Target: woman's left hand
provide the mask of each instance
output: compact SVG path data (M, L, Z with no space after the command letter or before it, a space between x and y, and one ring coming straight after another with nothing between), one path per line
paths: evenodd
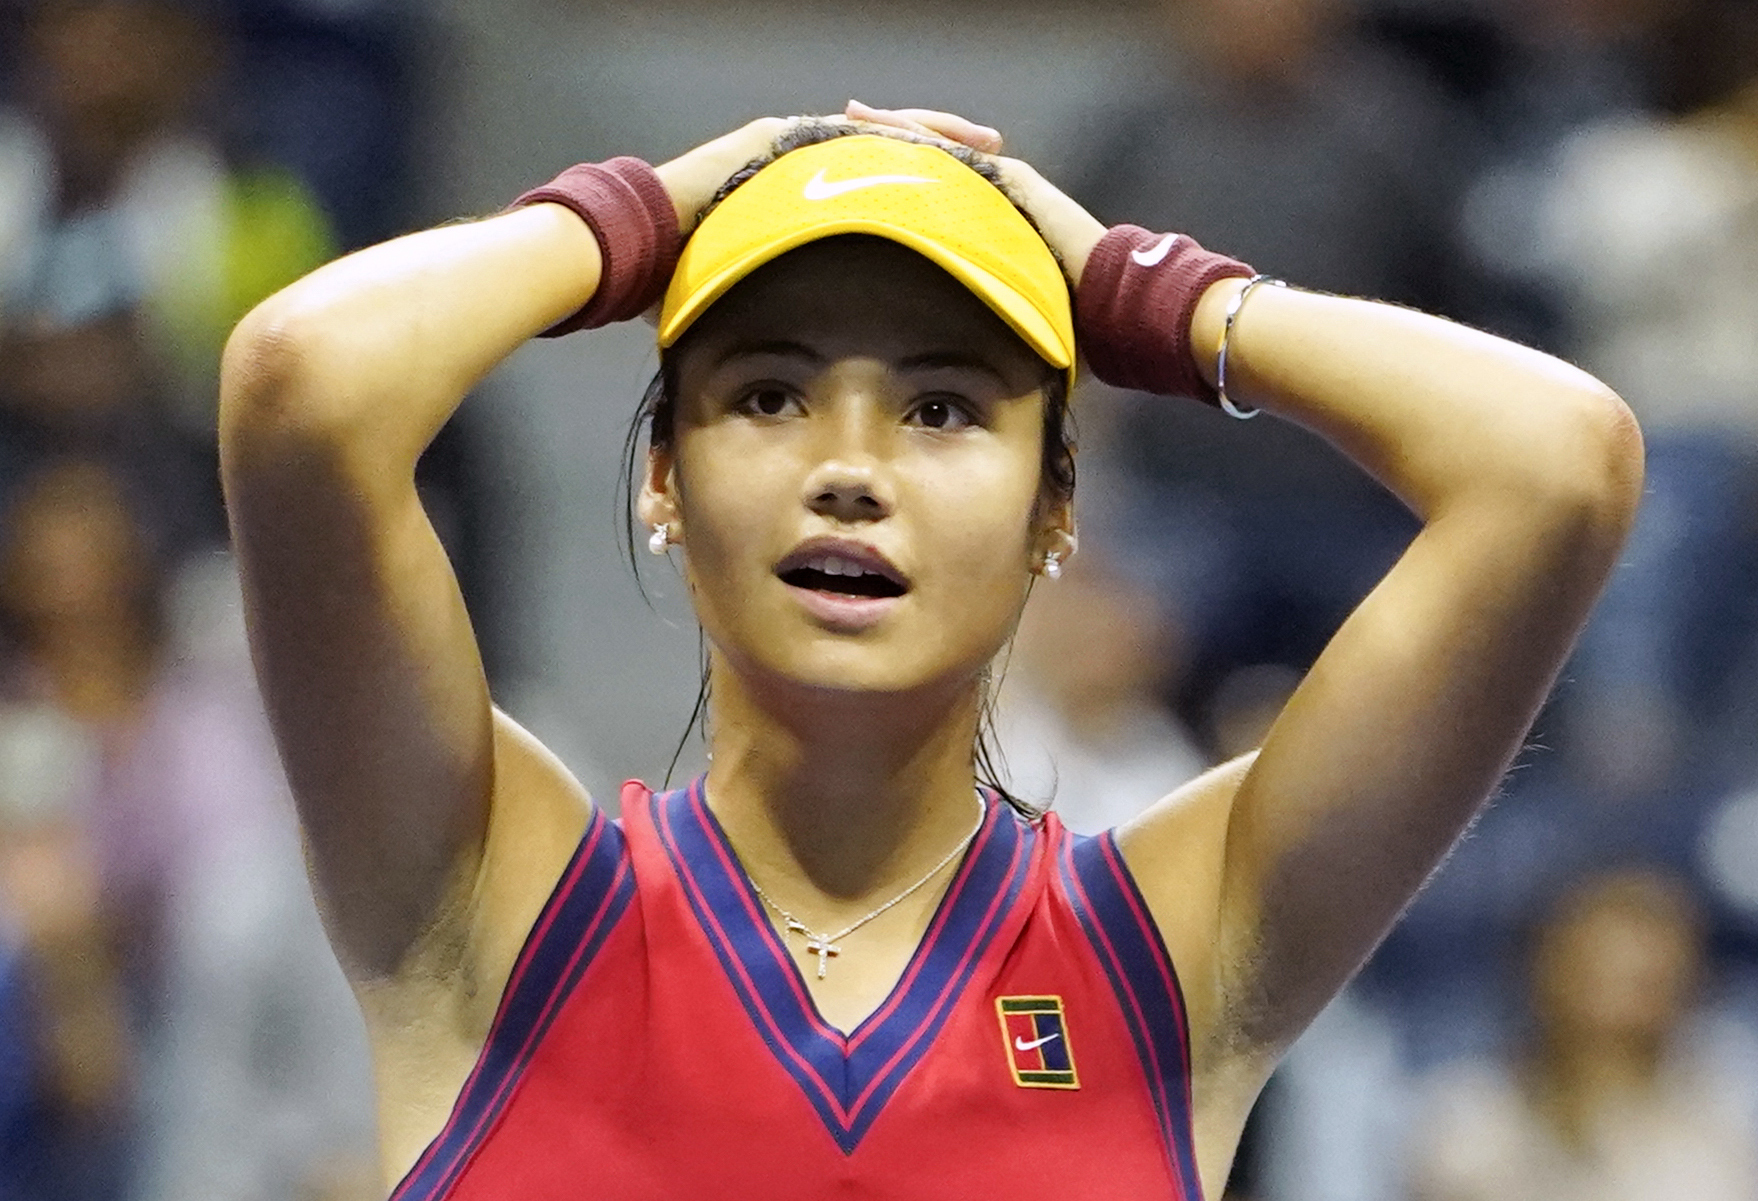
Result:
M843 115L853 122L906 131L929 139L955 142L993 157L1010 194L1030 215L1049 244L1059 257L1077 287L1090 253L1106 232L1106 227L1025 161L1002 155L1003 140L998 131L950 113L926 109L878 109L851 99Z

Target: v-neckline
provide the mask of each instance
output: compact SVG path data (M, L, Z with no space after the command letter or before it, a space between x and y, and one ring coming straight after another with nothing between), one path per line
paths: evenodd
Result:
M1030 834L1002 801L985 792L985 817L902 973L876 1009L846 1034L822 1018L798 965L779 937L717 818L706 804L701 777L687 788L653 797L654 827L700 925L759 1034L785 1070L794 1077L845 1152L851 1152L908 1071L926 1051L1017 898L1031 867Z

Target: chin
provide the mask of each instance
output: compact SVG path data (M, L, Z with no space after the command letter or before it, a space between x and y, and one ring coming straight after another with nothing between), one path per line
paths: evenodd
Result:
M865 695L875 699L953 692L973 682L990 656L933 655L921 639L866 636L859 639L816 631L786 645L757 648L747 646L745 653L729 657L741 673L750 673L785 689L802 689L852 699Z
M864 695L874 698L952 696L971 687L1004 644L1005 614L990 623L981 620L989 614L926 612L914 596L874 614L856 614L850 628L838 628L839 613L806 611L793 597L787 605L771 605L769 596L755 595L697 612L725 664L758 691L808 690L849 699Z
M918 662L917 655L901 655L878 646L828 645L817 639L818 644L798 647L774 661L773 674L796 686L844 694L899 695L946 687L963 674L954 666Z

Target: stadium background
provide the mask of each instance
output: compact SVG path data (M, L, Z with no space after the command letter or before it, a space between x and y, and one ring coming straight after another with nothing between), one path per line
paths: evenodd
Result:
M1610 597L1507 788L1364 974L1292 1055L1253 1122L1233 1192L1262 1201L1758 1197L1758 289L1758 44L1748 0L1150 0L643 5L557 0L0 0L0 1198L371 1198L370 1115L358 1029L300 884L297 842L248 680L213 474L214 363L226 328L254 299L335 253L459 215L487 213L571 162L629 152L659 162L752 116L838 110L846 99L948 108L983 121L1104 219L1180 229L1301 284L1418 304L1568 354L1618 386L1645 420L1652 495ZM1092 824L1112 821L1207 762L1250 745L1319 645L1412 531L1397 507L1305 434L1088 387L1081 396L1083 557L1033 605L1005 684L1004 731L1020 789ZM625 776L664 777L696 691L698 642L673 574L644 563L647 604L624 562L618 472L627 421L655 363L649 330L638 324L524 348L486 382L423 463L423 490L458 563L500 703L542 735L602 798Z

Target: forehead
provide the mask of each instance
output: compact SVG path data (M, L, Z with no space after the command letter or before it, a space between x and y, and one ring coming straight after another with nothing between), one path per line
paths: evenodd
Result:
M860 355L888 359L934 351L955 351L980 357L1010 378L1017 376L1027 387L1035 386L1050 367L991 310L955 279L924 257L899 244L871 236L848 235L815 241L781 256L746 277L702 316L675 348L677 355L692 356L700 349L714 353L743 341L785 340L808 343L830 359Z

